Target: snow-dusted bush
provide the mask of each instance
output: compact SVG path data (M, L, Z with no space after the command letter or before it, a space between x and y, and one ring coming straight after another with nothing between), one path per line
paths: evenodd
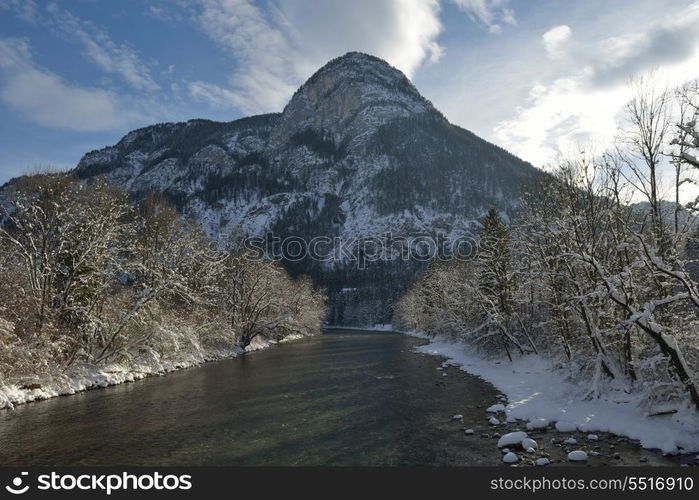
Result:
M0 372L3 383L13 380L19 385L42 374L78 373L86 365L150 366L149 371L184 366L245 348L258 336L275 342L289 335L309 335L319 332L325 313L324 293L303 277L292 280L281 266L267 259L255 259L233 248L224 248L208 238L197 224L186 220L163 199L150 197L134 204L125 193L97 179L87 184L62 173L27 177L15 185L11 205L0 217L8 223L0 228Z

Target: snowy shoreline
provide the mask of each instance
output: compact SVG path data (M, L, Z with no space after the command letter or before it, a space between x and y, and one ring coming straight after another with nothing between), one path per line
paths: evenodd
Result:
M670 415L649 416L639 405L640 396L621 392L610 392L600 399L582 399L580 388L566 380L563 372L552 367L551 362L539 356L529 355L514 359L512 363L484 358L475 353L463 342L456 342L440 337L432 338L423 333L403 331L401 333L425 339L430 342L415 349L419 352L445 357L444 366L454 366L464 371L482 378L493 385L507 397L508 404L504 405L504 412L508 418L529 422L544 418L550 423L558 423L557 428L561 433L577 430L584 432L607 432L639 441L642 447L648 449L658 449L667 454L692 453L699 451L699 414L689 407Z
M222 349L215 351L190 353L182 359L125 366L121 364L114 364L102 366L85 366L71 374L47 375L43 377L32 377L28 384L23 385L0 383L0 412L4 409L12 409L16 406L28 403L46 400L55 397L72 395L89 390L104 388L125 383L134 382L156 376L163 376L173 372L192 368L209 362L220 361L237 357L241 354L234 349ZM272 346L306 337L302 335L290 335L279 341L255 338L245 352L249 354ZM40 385L36 388L30 388L34 385Z

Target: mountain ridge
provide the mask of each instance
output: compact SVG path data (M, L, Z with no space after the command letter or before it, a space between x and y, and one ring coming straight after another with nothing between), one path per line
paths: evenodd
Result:
M402 72L373 56L352 51L325 64L297 90L282 111L220 122L203 119L158 124L133 130L114 145L84 154L74 171L84 181L99 175L127 189L135 198L154 192L165 195L187 216L198 219L211 236L236 233L259 237L270 231L281 238L298 237L307 240L319 236L344 238L375 237L388 233L403 237L442 234L452 238L473 233L479 227L479 219L492 206L507 214L515 210L527 185L546 175L509 152L448 121L415 87ZM389 322L392 301L423 267L423 263L381 261L362 271L343 260L321 263L308 259L298 262L285 261L292 273L308 273L319 283L329 287L334 307L331 323ZM348 288L358 291L351 297L346 297Z

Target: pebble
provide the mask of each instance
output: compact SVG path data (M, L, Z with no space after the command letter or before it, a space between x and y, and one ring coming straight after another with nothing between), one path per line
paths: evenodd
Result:
M588 455L585 451L581 450L576 450L569 453L568 454L568 460L571 461L585 461L588 459Z
M493 417L491 417L488 421L490 425L499 425L500 423L500 422L497 418Z
M595 434L588 434L587 437L588 440L595 441L599 440L599 436Z
M562 442L565 444L572 445L577 444L577 440L574 438L569 438Z
M452 416L452 420L459 420L463 421L463 415L461 414L456 414Z
M506 463L510 464L518 462L519 458L515 453L509 452L503 456L503 462Z
M550 464L550 460L547 458L540 458L535 461L536 466L545 466Z
M470 429L467 429L463 432L467 435L472 435L474 434L474 430L469 428Z

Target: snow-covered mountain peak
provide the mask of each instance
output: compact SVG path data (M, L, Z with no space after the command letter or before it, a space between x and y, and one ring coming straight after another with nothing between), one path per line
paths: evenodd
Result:
M350 52L329 62L308 79L297 91L283 111L280 125L272 140L275 146L282 147L298 130L313 129L337 144L344 143L356 147L356 137L372 132L392 120L428 113L443 119L438 111L423 97L403 73L379 58L358 52Z

